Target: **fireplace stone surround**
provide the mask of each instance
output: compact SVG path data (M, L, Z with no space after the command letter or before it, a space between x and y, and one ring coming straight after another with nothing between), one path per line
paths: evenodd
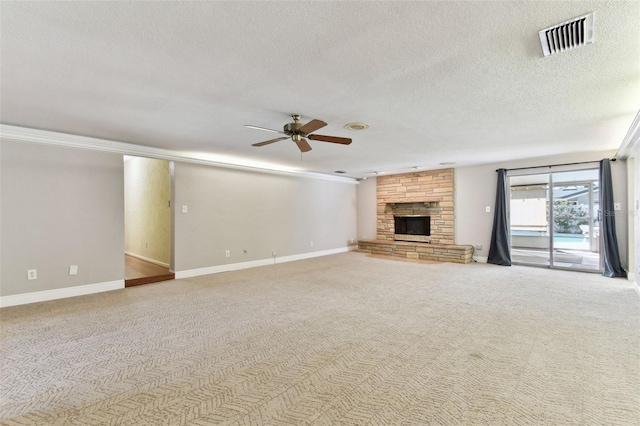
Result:
M424 171L405 174L377 176L377 240L359 240L359 250L364 252L419 259L468 263L472 261L472 246L454 246L454 168ZM394 216L431 216L429 242L418 242L396 241Z
M377 180L377 239L393 241L395 232L394 215L422 215L431 217L431 237L430 242L434 244L454 244L454 169L444 169L418 172L407 174L379 176Z

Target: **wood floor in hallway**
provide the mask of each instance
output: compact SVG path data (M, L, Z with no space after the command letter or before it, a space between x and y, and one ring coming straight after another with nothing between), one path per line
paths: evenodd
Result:
M175 279L175 274L165 267L149 262L140 259L129 255L125 255L125 287L129 287L139 285L171 280Z

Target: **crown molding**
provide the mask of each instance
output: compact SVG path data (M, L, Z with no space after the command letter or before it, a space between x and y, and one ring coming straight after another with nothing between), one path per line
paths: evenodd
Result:
M288 169L284 166L272 165L253 165L211 160L204 158L200 158L195 155L176 151L96 138L15 126L0 124L0 138L6 140L92 150L119 154L206 165L208 166L272 174L294 176L315 179L357 184L357 180L353 178L299 170Z
M640 109L635 117L618 150L616 154L616 158L623 160L627 158L631 155L636 147L640 144Z

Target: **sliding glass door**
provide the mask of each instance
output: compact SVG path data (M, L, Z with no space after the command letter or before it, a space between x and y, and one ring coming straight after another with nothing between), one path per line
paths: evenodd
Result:
M553 189L552 195L553 203L553 209L551 209L553 239L552 262L553 266L572 269L596 271L600 270L598 213L599 195L598 170L587 170L589 171L566 172L552 173Z
M590 271L600 271L598 212L599 185L597 168L592 170L563 171L515 176L510 176L510 223L512 255L512 261L517 264Z
M510 203L509 207L512 256L512 262L518 264L525 264L539 266L551 266L550 252L551 248L551 231L549 225L549 212L550 196L549 187L550 173L544 173L510 177Z

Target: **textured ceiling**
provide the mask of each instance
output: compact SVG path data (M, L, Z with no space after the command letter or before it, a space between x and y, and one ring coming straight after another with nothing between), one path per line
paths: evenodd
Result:
M467 165L564 153L617 149L640 106L640 2L479 2L1 2L1 117L2 124L63 132L180 151L234 156L321 172L346 170L348 176L361 177L376 171L406 171L414 166L437 168L442 161ZM302 155L290 140L255 149L250 144L275 137L273 133L247 129L244 124L280 129L294 112L303 115L303 123L315 117L330 124L319 133L354 138L350 147L311 141L312 151ZM595 43L545 58L541 52L538 30L595 11ZM343 128L346 122L365 121L371 128L357 133Z

